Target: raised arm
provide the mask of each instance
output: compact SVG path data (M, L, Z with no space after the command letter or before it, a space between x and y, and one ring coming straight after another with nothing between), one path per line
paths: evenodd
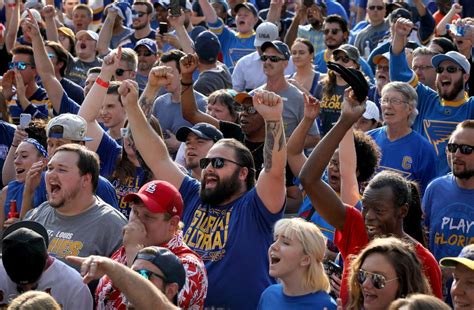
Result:
M211 5L207 0L199 0L199 4L200 6L207 23L215 23L218 19L218 17L214 9Z
M272 92L266 91L259 91L254 94L253 104L258 113L262 116L265 121L266 131L264 146L264 167L259 176L256 187L257 192L267 209L274 214L280 212L284 205L286 196L285 183L285 170L287 155L287 150L284 132L284 127L282 118L283 102L281 97Z
M192 123L193 124L203 122L211 124L217 128L219 128L219 120L218 120L210 115L199 110L194 96L193 87L193 81L192 76L197 67L198 60L196 55L192 54L189 54L181 58L180 63L180 68L182 77L181 82L182 86L181 105L183 118Z
M97 50L98 48L99 55L106 55L109 53L110 49L109 50L111 40L113 35L113 28L116 18L118 14L118 8L113 5L107 7L107 15L103 25L99 33L99 37L97 45Z
M414 25L410 20L403 18L399 18L396 22L394 27L394 31L393 38L391 46L391 53L389 67L390 81L397 81L408 82L414 87L418 84L418 80L416 75L414 71L409 67L405 54L405 46L408 40L408 36L412 29Z
M79 110L78 115L84 118L87 122L87 135L94 140L87 142L87 146L90 150L95 151L97 150L104 134L104 130L100 126L96 120L106 96L108 88L108 84L119 65L122 53L121 52L121 47L119 47L104 58L100 74L96 81L85 98Z
M20 18L20 6L19 1L15 1L15 4L9 4L6 8L7 12L7 16L11 16L8 25L6 26L5 45L8 53L10 53L12 49L15 45L17 40L17 34L19 30Z
M35 162L32 166L28 171L26 175L24 188L22 198L22 205L20 215L20 219L23 219L28 211L34 208L34 195L36 188L40 185L42 176L41 174L44 168L47 164L47 159L41 161Z
M76 265L81 265L80 271L85 283L98 279L105 275L109 277L113 283L126 297L129 302L137 309L149 310L160 309L168 310L175 309L179 309L170 302L162 292L149 281L136 272L126 266L119 263L109 258L100 256L90 256L86 258L74 256L66 256L67 261Z
M304 117L295 129L289 139L287 144L288 152L288 163L292 172L295 176L299 175L303 166L307 159L305 155L304 156L305 139L315 120L319 116L320 108L319 101L312 97L311 97L304 93Z
M179 189L185 176L172 160L169 155L165 144L161 137L155 132L149 124L142 110L138 104L138 86L131 81L127 80L122 83L119 89L122 102L127 113L130 128L133 135L135 144L142 157L153 173L155 178L169 182ZM149 74L149 81L146 88L152 91L152 89L157 92L161 84L166 83L169 78L167 75L169 74L168 67L154 67ZM139 101L143 100L144 93Z
M359 189L356 172L357 168L357 159L355 147L354 136L353 130L351 127L346 133L339 145L339 169L341 177L340 194L342 202L351 206L355 206L358 202L360 200Z
M285 43L289 46L292 46L293 42L297 38L298 28L302 20L306 19L306 8L302 3L301 6L298 11L291 23L289 28L286 34L284 39Z
M280 23L282 7L285 2L285 0L271 0L267 17L266 21L271 22L277 25Z
M43 85L47 92L49 99L53 106L54 112L59 113L60 112L61 102L64 92L63 88L57 78L56 78L53 65L48 57L45 47L43 39L39 31L39 27L37 22L29 11L29 18L25 19L26 27L24 27L32 40L32 46L34 51L34 55L36 70L41 79Z
M457 14L461 15L462 13L462 6L458 3L453 3L453 4L448 12L441 20L436 26L435 31L436 35L441 36L445 35L447 31L446 30L446 25L450 23L454 16Z
M343 106L341 116L335 125L324 137L317 145L304 165L300 174L300 180L302 185L310 199L313 206L318 212L327 222L338 230L342 230L345 220L346 213L344 204L337 195L332 188L321 179L322 175L334 152L346 133L351 127L362 115L365 109L365 103L357 102L351 88L345 90Z
M169 22L170 25L175 29L176 35L178 39L181 46L181 48L185 53L190 54L194 53L193 43L184 25L185 15L184 11L181 8L181 14L179 17L175 17L170 14L169 14L167 18Z
M46 36L49 41L59 42L59 38L58 31L55 18L56 12L56 11L53 5L48 5L43 8L42 13L43 16L45 20L46 30Z

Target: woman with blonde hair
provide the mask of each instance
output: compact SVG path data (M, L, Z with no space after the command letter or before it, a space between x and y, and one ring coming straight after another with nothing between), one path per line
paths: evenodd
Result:
M420 294L413 294L405 298L400 298L392 302L388 310L452 310L449 306L440 299L430 295Z
M373 240L369 244L354 260L351 265L349 280L350 304L349 309L362 309L366 310L377 309L387 309L391 302L399 298L403 298L413 293L431 294L431 289L427 279L423 272L423 268L412 245L394 237L387 238L378 238Z
M54 298L50 295L44 292L40 291L29 291L20 295L13 299L8 308L8 310L33 310L37 309L48 310L60 310L61 308Z
M274 310L281 309L336 309L336 303L328 293L330 289L330 284L322 263L325 255L326 242L325 238L317 226L300 218L280 219L275 225L274 232L274 242L268 250L269 260L269 275L279 279L280 283L268 287L262 294L259 303L258 309L270 309Z

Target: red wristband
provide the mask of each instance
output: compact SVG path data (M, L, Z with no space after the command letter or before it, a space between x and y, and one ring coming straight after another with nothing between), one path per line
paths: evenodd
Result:
M107 82L103 81L100 77L98 77L95 82L97 82L95 83L105 88L108 88L109 86L109 82Z

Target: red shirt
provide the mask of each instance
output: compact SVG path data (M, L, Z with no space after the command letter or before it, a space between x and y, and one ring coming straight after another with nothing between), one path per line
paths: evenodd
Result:
M178 307L185 309L202 309L207 293L208 284L205 266L201 258L183 242L182 232L178 232L168 243L159 246L167 248L179 257L186 271L186 282L184 286L181 290L178 297ZM101 278L95 293L95 297L97 309L111 309L126 310L127 306L127 301L125 296L116 288L115 288L109 277L105 276ZM125 248L122 246L113 254L111 258L116 261L126 265L126 257Z
M347 281L350 268L350 264L354 256L358 255L359 253L369 242L367 232L366 232L364 219L361 213L355 208L348 206L347 205L345 221L342 231L336 229L334 241L340 251L344 261L344 265L343 276L340 294L343 304L346 305L349 299L348 289L348 285ZM423 267L424 272L430 283L434 295L442 300L441 279L441 271L436 260L432 254L425 248L421 244L417 243L415 247L416 249L417 255Z

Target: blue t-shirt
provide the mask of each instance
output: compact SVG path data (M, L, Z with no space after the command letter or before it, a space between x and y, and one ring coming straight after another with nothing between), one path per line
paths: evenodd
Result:
M209 286L205 306L226 309L256 309L260 296L264 289L275 282L268 274L268 268L269 264L267 251L273 240L272 232L275 222L281 218L284 207L278 214L272 214L264 205L257 193L255 188L250 189L238 199L227 205L217 207L202 203L199 195L200 189L200 183L196 180L186 176L180 188L180 192L183 198L185 207L182 219L185 225L184 230L184 240L189 247L201 256L206 266L208 276Z
M417 81L416 74L409 68L404 51L399 55L390 54L390 80L409 82L412 86L416 86L416 90L418 95L418 103L417 108L419 113L412 128L418 132L430 142L438 157L437 162L437 175L440 176L444 175L451 171L447 161L445 149L451 134L459 123L467 119L474 119L474 97L467 97L467 92L463 99L457 102L451 101L446 101L440 98L437 92Z
M129 203L124 201L125 196L130 193L136 193L143 184L144 176L144 171L142 167L136 167L135 174L127 176L126 181L122 183L117 179L112 180L112 185L114 186L116 194L118 201L118 209L128 220L131 210Z
M9 182L4 205L4 210L6 217L10 210L10 200L16 200L17 208L17 212L20 213L21 211L24 186L26 184L21 183L16 180ZM40 186L36 188L34 193L33 204L33 208L37 207L42 203L47 200L46 193L47 192L42 190L45 186L44 173L43 171Z
M325 221L314 208L308 196L307 195L304 199L300 208L298 211L298 216L308 220L308 216L310 221L317 225L318 227L328 240L332 242L334 241L334 236L335 228Z
M96 151L96 152L100 159L100 175L106 178L110 177L115 169L118 157L119 157L122 151L122 148L108 133L104 132L100 143Z
M71 99L75 102L81 105L84 100L84 91L82 87L81 86L66 78L62 78L60 82L64 90Z
M225 65L229 68L230 72L232 72L234 67L238 60L244 56L249 54L255 51L256 49L254 45L255 35L255 31L249 35L245 35L236 32L229 28L224 25L223 21L219 18L215 23L208 23L209 30L217 35L221 44L221 48L223 55L223 60Z
M461 251L463 247L474 243L474 190L460 188L456 183L455 178L452 174L448 174L432 181L428 186L423 198L424 220L424 224L429 230L429 247L438 262L441 258L448 257L456 257Z
M276 284L267 288L262 294L258 306L258 310L281 310L294 309L309 310L320 309L335 310L337 309L337 305L335 301L328 293L321 291L300 296L288 296L284 294L282 284Z
M28 109L23 110L18 100L16 94L12 99L7 101L8 111L14 124L19 124L20 114L23 113L27 113L31 114L33 118L40 118L47 119L49 114L50 102L46 93L45 89L39 87L28 100L31 104L26 108Z
M4 121L0 120L0 169L2 169L4 164L4 162L8 154L8 152L13 140L15 130L14 126Z
M75 101L68 97L67 93L64 90L63 95L61 98L60 109L59 113L58 114L56 111L52 111L56 117L57 115L66 113L77 114L79 111L80 107Z
M436 177L436 155L432 147L428 141L418 133L414 131L405 136L394 141L390 141L387 136L387 126L372 130L367 133L372 137L379 147L382 155L378 171L385 170L389 170L397 172L401 174L408 179L416 181L419 185L422 194L431 180Z

